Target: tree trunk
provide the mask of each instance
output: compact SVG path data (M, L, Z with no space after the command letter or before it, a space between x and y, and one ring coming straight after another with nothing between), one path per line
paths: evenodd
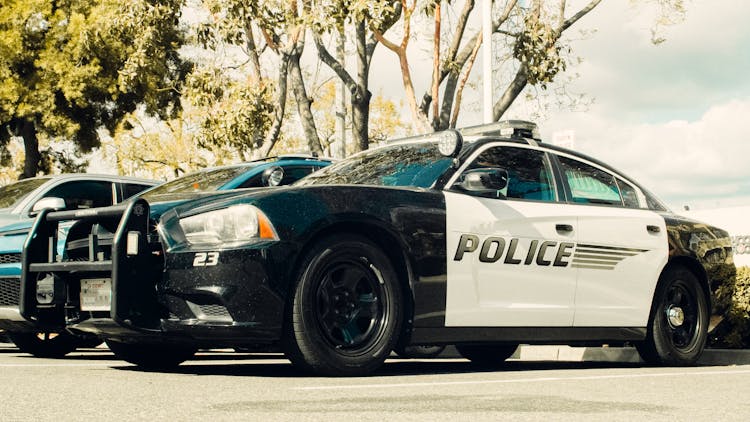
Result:
M300 65L300 53L295 53L290 58L290 71L292 89L304 134L307 141L310 153L317 156L322 156L323 152L318 135L316 126L313 115L311 111L311 101L307 94Z
M286 103L289 62L289 54L282 54L279 69L279 78L277 88L277 106L275 112L274 120L265 137L259 147L253 150L252 157L255 158L267 157L278 139L283 121Z
M355 93L351 96L352 112L352 135L354 139L355 152L363 151L369 148L369 138L368 134L369 124L369 107L371 95L368 89L369 75L369 63L367 55L366 34L366 26L364 21L360 21L355 24L355 34L357 69L357 88Z
M516 74L514 79L507 88L501 98L497 101L493 107L493 121L498 121L523 90L528 83L526 69L526 65L522 64Z
M39 166L41 159L41 155L39 151L39 144L35 124L33 121L25 120L22 125L21 131L21 135L24 141L24 148L25 152L24 167L23 173L20 175L19 179L23 179L37 176L36 175L39 170Z

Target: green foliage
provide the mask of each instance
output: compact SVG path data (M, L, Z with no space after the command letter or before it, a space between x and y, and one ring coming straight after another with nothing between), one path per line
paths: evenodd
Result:
M275 44L288 33L287 28L292 25L296 25L302 22L298 16L297 9L290 7L289 1L283 0L262 0L258 1L232 0L202 0L203 5L208 9L214 21L210 23L203 23L197 28L198 40L205 48L214 49L219 42L235 45L242 45L246 42L251 22L268 35Z
M513 56L519 61L526 66L526 72L528 83L532 85L539 85L546 89L546 84L552 82L557 74L566 69L566 63L560 54L563 48L559 43L559 34L552 26L544 22L537 16L530 14L525 20L523 29L516 39L513 50Z
M398 18L401 10L401 0L315 0L307 18L314 31L320 32L341 31L347 22L367 22L371 28L380 29L388 23Z
M725 290L731 290L731 299L730 303L726 304L725 319L719 326L712 335L711 341L713 346L721 347L744 348L750 348L750 268L743 266L737 269L736 278L734 284Z
M272 84L268 81L236 80L226 75L221 69L209 67L200 67L188 76L186 83L185 97L195 108L201 110L200 132L196 139L200 147L220 146L232 148L242 154L258 147L261 143L273 120L275 108Z
M10 134L17 134L23 121L33 123L38 133L53 139L65 139L73 141L84 151L100 144L97 131L102 126L112 131L121 118L141 104L145 104L147 111L165 117L179 110L178 85L190 67L180 59L177 51L182 44L182 35L177 27L183 0L135 0L124 2L117 0L73 0L53 2L41 0L6 0L0 7L0 78L3 82L0 88L0 140L6 140Z

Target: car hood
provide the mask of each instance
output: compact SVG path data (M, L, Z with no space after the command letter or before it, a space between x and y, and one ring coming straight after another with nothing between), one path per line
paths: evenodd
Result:
M0 230L5 231L7 226L14 225L15 223L24 222L24 221L28 222L28 227L32 224L29 222L34 220L22 217L21 215L8 212L8 209L2 209L0 212Z
M272 189L274 190L279 188L250 188L248 189L239 189L223 191L203 192L196 192L180 193L160 195L147 199L150 206L150 214L152 219L158 220L165 212L176 208L180 214L187 210L199 208L208 203L223 202L224 199L230 200L238 196L252 195Z

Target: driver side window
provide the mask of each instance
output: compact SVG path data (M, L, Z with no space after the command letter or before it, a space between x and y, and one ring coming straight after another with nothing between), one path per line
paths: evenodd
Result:
M550 166L546 156L543 152L531 149L504 146L490 148L483 152L465 169L451 189L475 196L503 199L514 199L551 202L556 200L555 189Z

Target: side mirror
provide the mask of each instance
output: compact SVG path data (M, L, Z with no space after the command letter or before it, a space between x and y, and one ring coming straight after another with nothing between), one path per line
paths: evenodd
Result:
M45 197L36 202L33 207L30 214L34 215L45 209L59 210L63 210L67 207L64 198L54 197Z
M278 166L274 166L267 169L263 172L262 177L262 185L265 186L271 186L271 187L280 185L284 176L284 169Z
M508 173L506 169L492 168L480 168L467 171L464 175L463 180L459 185L462 188L467 191L473 192L492 191L498 191L504 189L508 183Z

